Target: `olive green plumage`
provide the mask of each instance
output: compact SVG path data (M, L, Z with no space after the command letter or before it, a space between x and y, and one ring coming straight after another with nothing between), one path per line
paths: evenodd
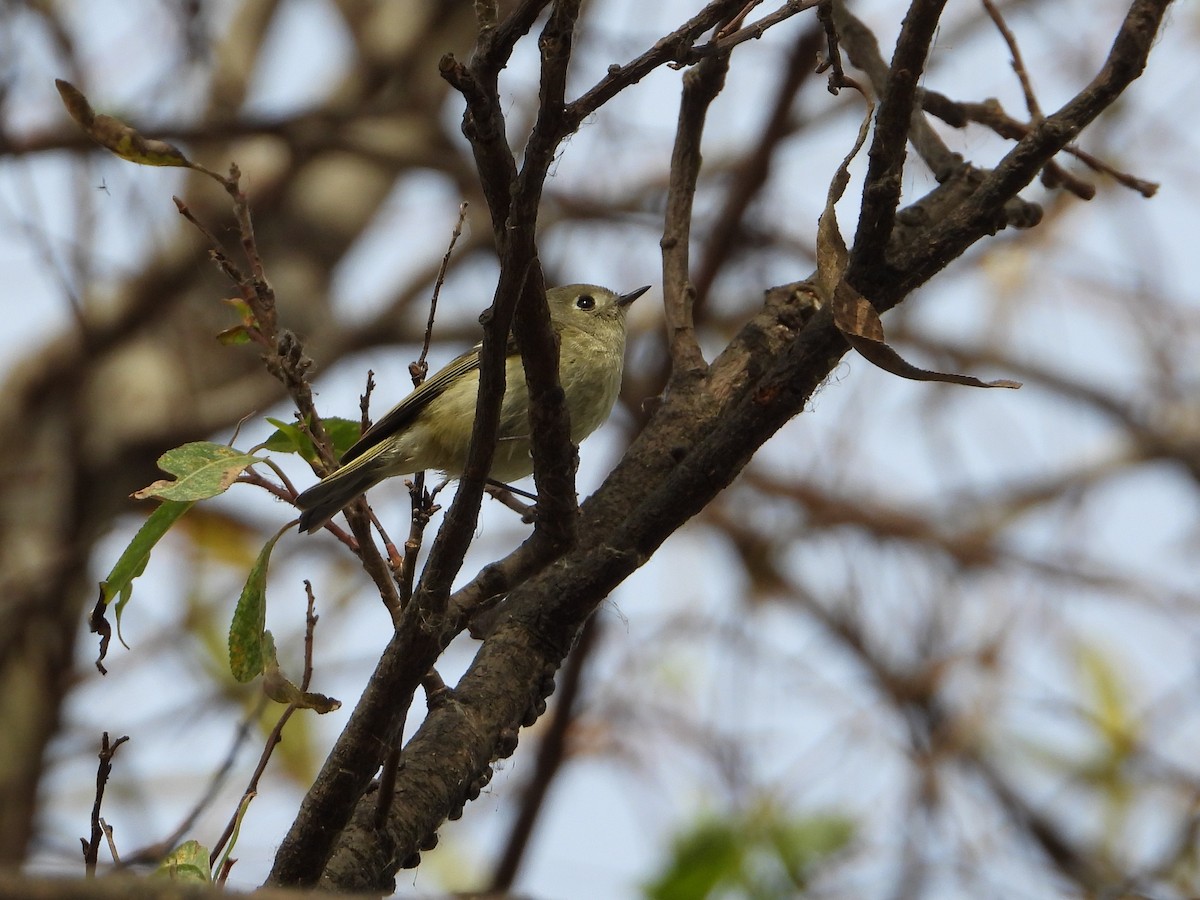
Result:
M323 527L342 508L385 478L432 469L456 478L464 472L479 387L479 344L430 377L367 431L342 457L340 468L298 496L295 503L302 511L300 530L311 532ZM572 441L579 443L607 419L619 393L623 366L627 309L648 287L622 295L597 285L577 284L549 289L547 295L551 324L560 339L559 377L571 415ZM506 367L506 391L502 402L497 444L489 478L501 481L513 481L531 473L527 387L520 358L510 338Z

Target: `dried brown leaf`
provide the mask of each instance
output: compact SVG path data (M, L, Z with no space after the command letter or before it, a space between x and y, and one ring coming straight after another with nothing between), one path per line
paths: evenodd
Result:
M986 382L972 376L926 370L908 363L886 342L881 319L870 301L845 282L844 278L849 259L849 253L837 223L835 205L842 196L849 181L849 165L865 143L875 106L868 99L867 108L854 145L835 172L830 184L824 209L818 224L816 289L824 305L831 305L835 325L854 349L872 364L895 375L912 380L941 382L988 388L1019 388L1021 383L1005 379Z
M895 375L912 380L941 382L984 388L1020 388L1022 383L1006 379L986 381L967 375L937 372L920 368L904 360L884 339L883 327L878 314L870 302L843 281L838 287L834 298L833 315L835 323L848 342L859 354L878 367Z

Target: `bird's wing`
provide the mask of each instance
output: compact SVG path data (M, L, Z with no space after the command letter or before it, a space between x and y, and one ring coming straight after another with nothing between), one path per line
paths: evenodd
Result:
M478 368L481 343L456 358L419 386L364 433L358 441L348 449L341 459L341 464L344 465L363 455L369 450L408 427L433 399L441 395L457 379Z

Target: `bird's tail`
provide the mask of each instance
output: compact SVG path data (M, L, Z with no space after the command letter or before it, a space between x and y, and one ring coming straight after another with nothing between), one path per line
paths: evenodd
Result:
M380 460L367 456L354 461L327 476L315 485L298 495L295 503L303 511L299 521L299 531L312 533L323 527L342 509L387 476Z

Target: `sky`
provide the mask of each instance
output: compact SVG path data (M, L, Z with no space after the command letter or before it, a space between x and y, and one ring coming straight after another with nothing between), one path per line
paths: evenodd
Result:
M903 725L881 716L862 676L816 626L764 606L749 613L735 601L747 588L723 544L698 526L680 534L618 590L600 612L608 638L591 664L597 709L619 706L630 668L639 665L649 710L685 703L720 739L749 734L744 768L760 790L806 810L837 808L877 817L864 841L895 849L886 832L904 825ZM1185 323L1198 309L1193 277L1195 186L1190 167L1200 147L1200 127L1175 114L1197 91L1196 10L1181 4L1128 101L1142 112L1103 135L1104 155L1164 186L1149 203L1106 183L1101 214L1076 201L1052 251L1027 251L1020 235L1002 234L1003 249L983 262L964 260L899 310L900 324L970 342L988 329L1005 329L1030 358L1122 388L1145 363L1133 337L1137 314L1097 315L1140 291L1171 297ZM848 356L806 411L760 451L762 470L794 475L853 472L864 495L901 507L944 496L979 497L1029 473L1052 474L1084 457L1102 461L1114 452L1111 430L1101 418L1045 391L979 392L902 382ZM125 847L152 840L171 828L197 791L196 774L220 765L238 724L210 695L204 651L193 641L151 671L115 659L103 681L90 669L91 639L84 639L80 686L67 706L72 728L54 747L55 772L47 788L47 826L64 844L43 848L38 867L60 869L86 824L98 731L136 736L120 755L107 806ZM168 241L178 174L89 157L81 174L73 157L51 154L0 162L0 262L7 274L0 370L69 324L71 285L58 282L46 260L69 254L80 227L101 235L95 277L113 282L136 266L146 240ZM603 746L629 736L599 734L597 752L573 763L556 784L519 887L535 897L585 899L636 896L678 824L720 806L727 790L709 757L687 751L661 729L654 737L677 755L668 765L635 758L616 762ZM1139 697L1165 697L1191 676L1198 635L1184 617L1130 610L1099 591L1060 610L1053 596L1032 596L1031 607L1062 617L1016 650L1012 688L1019 702L1002 704L996 717L1070 745L1085 738L1055 713L1077 673L1063 667L1062 635L1086 634L1124 661ZM1194 583L1195 500L1174 470L1149 468L1088 498L1102 508L1083 518L1055 509L1013 530L1014 551L1034 556L1060 545L1063 529L1083 520L1079 551L1117 571L1142 572L1150 560L1165 589L1185 591ZM398 187L334 280L334 294L348 315L368 315L410 270L442 250L459 202L447 182ZM108 2L88 11L80 50L95 78L88 90L118 108L167 119L185 91L162 89L156 58L138 47L168 6ZM304 723L319 744L339 732L386 637L387 619L344 563L319 571L313 585L329 601L317 639L324 652L319 690L344 700L342 711ZM269 115L303 107L344 66L348 46L327 3L295 0L273 35L249 107ZM634 135L641 155L669 153L680 73L664 69L595 117L565 149L553 184L604 193L604 139L615 131ZM1059 64L1090 78L1115 24L1110 8L1075 2L1033 8L1018 35L1047 109L1066 99L1049 73ZM460 883L503 837L514 787L531 762L521 756L503 763L497 777L417 874L400 873L400 895L417 896ZM763 200L781 207L780 227L799 243L811 237L829 176L852 138L860 112L809 91L798 112L843 120L820 141L784 153L779 192ZM133 654L171 640L190 574L200 576L199 594L232 602L240 586L236 568L201 569L181 542L168 543L146 572L124 634ZM997 36L956 32L971 4L950 4L928 85L959 96L1000 96L1011 110L1022 104ZM633 250L583 234L553 234L542 249L550 267L623 289L658 281L657 236L634 227ZM715 105L706 159L735 151L762 111L744 99L779 60L780 44L770 36L739 48L727 94ZM271 775L247 819L234 884L258 884L301 796L292 781ZM29 134L61 123L44 35L22 34L7 128ZM823 537L814 536L792 560L799 575L829 593L856 582L877 588L881 617L916 615L889 585L900 551L872 573L840 564ZM409 357L389 350L348 359L317 383L322 404L354 410L367 366L398 400ZM617 35L604 50L627 59L680 19L679 4L598 3ZM311 545L289 537L273 566L270 628L294 649L300 578L311 573ZM487 505L464 578L524 534L510 514ZM579 489L588 494L616 461L624 429L618 420L583 445ZM214 810L194 827L201 836L218 832L258 752L251 741ZM979 634L994 626L993 584L965 583L963 617ZM486 303L486 271L447 285L446 310L464 315ZM704 617L725 624L653 658L657 637ZM138 523L131 516L100 544L93 567L101 578ZM281 517L279 505L248 493L219 500L266 520ZM528 56L515 60L503 82L514 97L536 84ZM955 409L952 433L911 427L930 406ZM72 198L81 189L104 191L93 222L78 223ZM1189 720L1169 733L1163 752L1185 756L1198 724ZM466 667L474 648L460 640L440 668L448 682ZM880 1L864 8L885 46L897 27ZM856 870L867 897L890 860L885 851ZM961 151L986 162L998 143L971 131ZM581 62L581 85L614 59L599 51ZM931 185L919 166L906 176L905 191L916 197ZM1005 877L1006 896L1039 896L1037 886ZM1068 26L1081 34L1067 50L1048 38ZM376 501L403 504L403 488L386 485ZM1194 354L1179 383L1200 383ZM989 293L980 292L975 265L988 266ZM724 642L753 644L754 653L730 653ZM644 299L636 314L652 321L659 312ZM1081 275L1095 280L1095 295L1079 294ZM395 233L405 234L407 255L393 253ZM462 348L437 347L435 365ZM261 422L246 432L248 442L267 433ZM1190 324L1179 331L1180 343L1196 338ZM795 782L796 767L817 775ZM134 221L130 210L158 210Z

